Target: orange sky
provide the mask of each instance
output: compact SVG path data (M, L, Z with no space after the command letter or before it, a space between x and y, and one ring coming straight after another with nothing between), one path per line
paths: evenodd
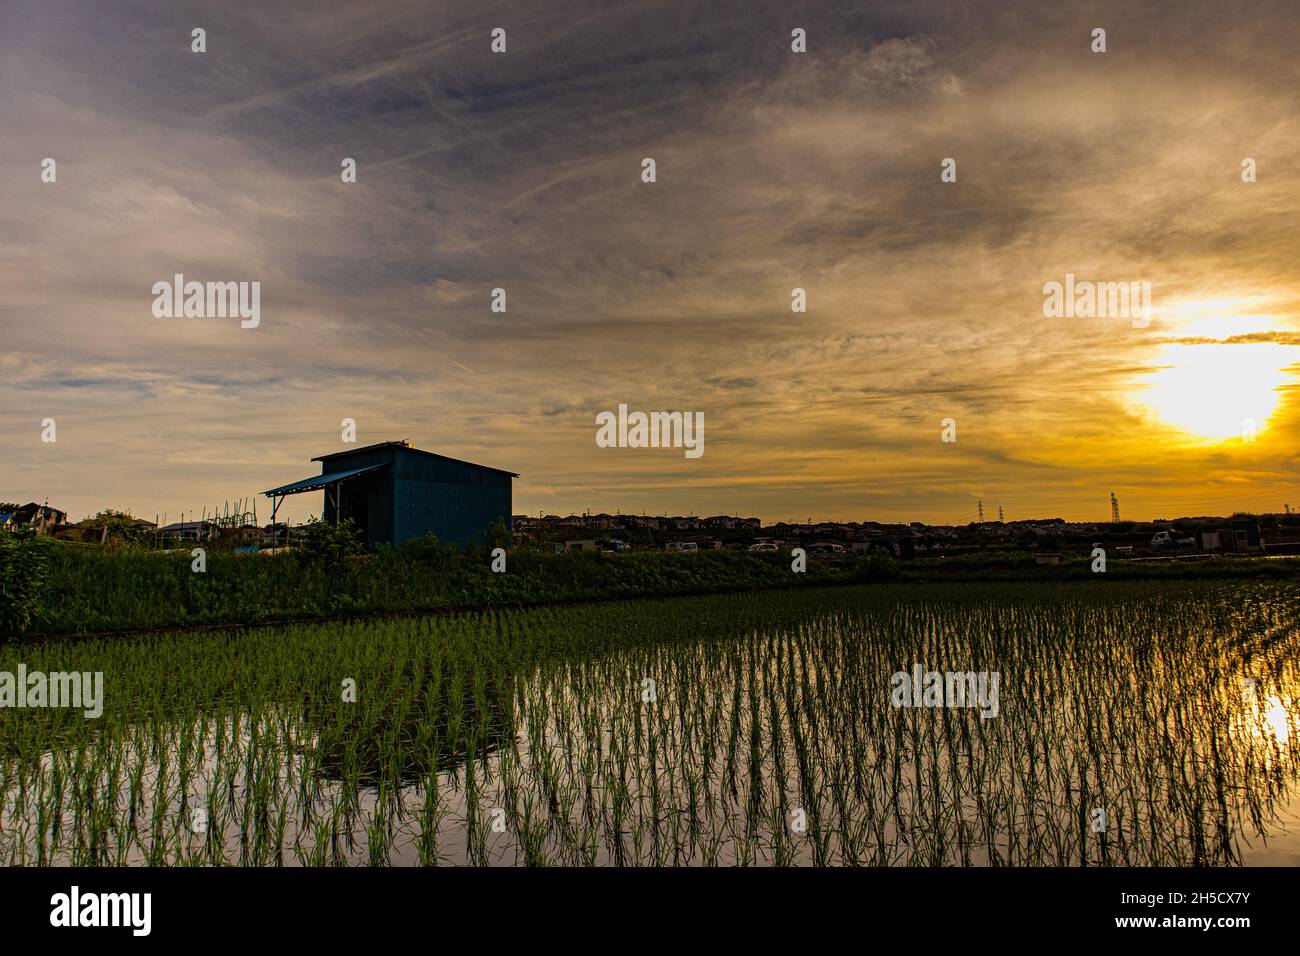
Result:
M1043 3L887 3L848 13L838 4L711 6L498 5L485 12L411 2L292 9L125 14L107 30L79 4L16 5L0 15L0 164L7 185L0 213L0 500L45 500L78 516L109 506L149 516L201 509L316 472L310 457L340 449L340 419L355 418L361 444L392 439L517 472L516 512L629 511L966 523L976 512L1105 520L1113 490L1127 518L1300 508L1300 229L1294 4L1089 4L1087 11L1045 10ZM180 272L190 279L260 281L261 323L153 317L151 286ZM618 408L704 412L706 451L596 447L596 414ZM1069 274L1099 282L1150 282L1152 319L1043 316L1044 286ZM294 519L321 510L316 493L289 500ZM190 29L202 19L209 51L190 52ZM489 31L508 28L508 53L490 53ZM341 158L357 158L357 183L340 182ZM794 26L807 29L808 53L790 51ZM492 288L507 289L507 312L489 311ZM40 181L42 158L57 159L57 183ZM941 160L957 159L957 182L940 182ZM1107 29L1107 53L1089 50L1095 26ZM657 182L640 181L642 158L656 159ZM790 311L794 287L807 289L807 312ZM42 419L56 419L57 442L41 442ZM1257 161L1257 182L1241 182L1244 158ZM940 441L951 417L958 441Z

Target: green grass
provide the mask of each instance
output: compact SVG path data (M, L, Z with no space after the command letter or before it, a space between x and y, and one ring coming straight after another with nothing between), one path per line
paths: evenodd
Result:
M510 549L506 573L492 573L485 548L457 555L440 546L416 546L333 560L301 553L274 556L240 555L214 548L207 551L205 573L193 572L189 549L165 552L132 549L115 553L38 539L26 545L7 576L23 586L6 589L0 574L0 612L7 606L6 593L21 595L23 612L0 613L0 632L47 635L282 621L458 609L807 588L902 579L909 581L1097 581L1089 560L1071 560L1058 567L1035 566L1031 554L994 552L945 559L925 558L899 563L881 553L827 560L808 558L806 573L792 573L790 554L713 551L690 554L643 552L611 556L588 553L551 554L525 548ZM1110 582L1133 580L1300 579L1300 559L1273 560L1228 558L1193 563L1109 561L1105 577ZM39 568L35 584L23 567Z
M1294 790L1300 758L1300 587L1293 582L1087 582L1079 584L884 585L467 613L418 618L16 645L0 648L0 669L103 671L107 701L97 721L69 711L0 709L0 864L472 864L1232 865L1277 826L1275 815ZM994 670L1001 674L1000 716L984 720L968 709L899 709L890 705L890 675L916 663L938 670ZM1089 828L1094 807L1108 815L1103 833ZM342 698L348 680L356 682L355 704Z
M492 573L486 551L454 556L441 549L388 551L330 562L301 555L240 555L218 550L207 551L205 572L192 571L190 551L108 553L69 548L46 541L36 543L49 552L50 563L43 610L26 632L36 634L262 622L358 614L711 593L757 589L792 588L883 579L897 576L892 561L880 556L840 565L809 560L806 573L792 573L789 555L710 552L683 555L651 552L612 556L589 553L552 554L518 548L509 555L506 573Z

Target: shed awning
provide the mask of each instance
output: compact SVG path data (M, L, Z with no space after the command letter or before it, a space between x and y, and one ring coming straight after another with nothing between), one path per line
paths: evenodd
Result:
M383 463L344 471L313 476L262 492L266 497L277 497L322 489L346 479L388 467L389 463Z

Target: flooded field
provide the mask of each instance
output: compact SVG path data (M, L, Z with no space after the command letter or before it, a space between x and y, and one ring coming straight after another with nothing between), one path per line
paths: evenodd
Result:
M0 712L0 864L433 865L1234 865L1299 863L1300 583L1162 583L872 586L64 643L0 648L0 673L103 673L102 715L87 720L82 709L5 706Z

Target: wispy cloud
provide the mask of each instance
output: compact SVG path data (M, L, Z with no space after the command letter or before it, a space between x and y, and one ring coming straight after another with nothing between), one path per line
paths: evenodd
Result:
M1292 4L1258 3L1228 19L1213 3L1092 4L1087 13L1035 3L727 3L431 5L413 0L365 5L292 2L265 9L192 3L13 2L0 15L0 164L7 181L1 219L0 495L49 498L78 513L107 506L174 512L307 474L309 456L337 447L340 418L356 418L361 441L397 438L519 472L518 510L738 510L770 516L972 518L975 497L1006 504L1010 514L1105 515L1114 488L1130 512L1280 506L1300 475L1292 445L1300 410L1293 388L1249 450L1206 446L1135 410L1134 399L1171 347L1219 342L1230 366L1236 345L1297 346L1297 131ZM1070 272L1102 280L1149 279L1161 303L1186 295L1269 296L1267 327L1213 338L1189 332L1163 312L1146 331L1104 320L1043 320L1042 284ZM593 415L618 403L705 411L708 451L700 460L597 449ZM192 279L261 281L263 322L255 331L215 322L153 319L150 286L179 272ZM1237 175L1243 156L1259 160L1259 182L1246 186ZM1110 52L1090 54L1089 30L1106 26ZM58 446L38 441L45 416L59 419ZM509 54L490 54L489 31L507 28ZM958 444L939 443L940 420L958 419ZM58 159L58 185L39 181L42 157ZM808 54L790 53L792 27L808 30ZM657 159L658 183L638 181L644 156ZM208 53L189 52L193 27L207 29ZM808 312L790 312L791 288L807 290ZM957 159L958 182L939 182L943 158ZM489 311L495 287L508 290L508 312ZM358 182L339 181L344 157L357 160Z

